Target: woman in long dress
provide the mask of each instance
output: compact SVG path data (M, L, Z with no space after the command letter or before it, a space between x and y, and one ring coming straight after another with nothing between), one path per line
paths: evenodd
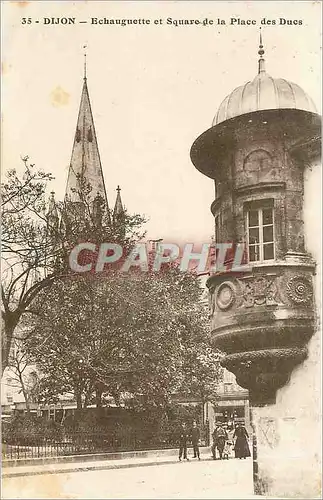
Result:
M245 427L243 425L239 424L238 425L235 430L233 438L236 438L234 450L235 450L235 457L240 459L248 457L251 457L248 441L249 436L247 431Z

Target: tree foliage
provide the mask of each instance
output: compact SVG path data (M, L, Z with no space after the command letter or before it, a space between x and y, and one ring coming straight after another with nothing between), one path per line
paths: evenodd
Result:
M122 216L116 216L105 204L104 200L95 199L95 203L91 202L91 187L85 178L79 180L79 188L75 193L81 201L77 203L62 202L56 203L53 211L49 212L47 193L49 184L53 177L50 173L46 173L29 162L29 157L23 158L24 169L21 175L14 169L9 170L1 186L2 200L2 318L3 325L2 334L2 373L8 365L10 350L23 315L28 314L38 314L32 305L40 291L49 286L57 279L69 273L69 252L78 241L92 241L98 245L104 241L117 241L129 248L139 238L143 236L142 226L146 219L137 214L131 215L125 210ZM22 341L21 335L16 336Z
M42 396L47 402L57 400L61 394L72 392L80 408L95 400L99 407L106 398L113 398L115 403L139 408L156 407L165 407L174 392L197 395L203 401L214 397L221 372L218 353L211 348L207 331L207 314L200 300L201 290L196 277L191 274L181 272L176 268L170 267L160 273L138 272L123 273L111 270L105 275L81 275L60 279L38 297L39 317L29 338L29 348L42 375Z
M84 178L79 180L79 190L74 192L74 202L67 198L48 212L46 191L53 176L37 169L24 158L24 172L21 177L15 170L9 171L2 187L3 242L4 272L2 290L3 319L4 331L2 338L2 363L3 371L10 361L18 376L22 365L21 380L26 360L36 364L41 375L36 388L44 402L55 402L62 394L69 393L76 398L78 409L94 402L99 406L113 399L115 403L137 408L165 407L175 392L197 396L201 402L215 398L218 380L221 375L218 353L213 350L208 338L206 312L200 300L201 290L196 275L181 272L174 266L168 266L158 273L152 271L123 273L111 267L107 273L82 275L70 273L68 258L71 249L79 242L93 242L98 246L103 242L119 242L127 252L139 238L143 237L142 225L146 220L138 214L131 215L125 210L120 214L114 214L100 197L91 195L91 187ZM9 356L11 347L17 339L20 344L19 359Z

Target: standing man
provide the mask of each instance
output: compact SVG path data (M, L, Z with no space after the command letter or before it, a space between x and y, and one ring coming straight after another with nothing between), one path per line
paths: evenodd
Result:
M215 427L212 434L212 440L213 440L211 449L212 453L212 456L213 460L216 460L216 455L217 437L217 431L219 427L219 423L217 422L215 425Z
M216 432L216 447L219 453L219 456L221 460L222 458L223 452L225 445L225 444L228 439L228 435L223 423L221 425L217 427Z
M196 421L193 421L192 433L192 437L193 453L194 453L193 458L198 458L199 461L200 459L199 445L200 435L200 431L197 425Z
M187 430L185 422L181 423L181 427L179 435L179 459L181 462L182 457L188 461L187 454L188 430L187 432Z

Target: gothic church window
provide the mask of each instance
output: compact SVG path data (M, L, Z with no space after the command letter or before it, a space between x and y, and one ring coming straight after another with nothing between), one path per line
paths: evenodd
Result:
M79 143L81 139L81 132L79 128L77 126L76 133L76 142L77 142Z

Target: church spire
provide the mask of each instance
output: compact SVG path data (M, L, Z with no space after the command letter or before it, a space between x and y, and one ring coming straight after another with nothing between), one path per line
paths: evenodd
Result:
M55 200L55 193L53 190L49 199L48 208L46 215L47 223L49 229L52 230L57 230L59 223L59 215L57 207Z
M121 191L119 184L116 189L117 193L113 214L114 219L117 217L124 215L124 208L122 202L120 193Z
M84 71L83 86L77 124L68 175L65 197L65 202L86 202L91 207L95 198L99 193L105 205L106 210L108 210L108 203L104 180L92 113L87 82L86 69L86 53L84 53Z
M262 38L262 34L260 30L260 37L258 54L260 57L258 61L258 74L266 72L265 71L265 61L263 57L263 56L265 52L263 47Z

